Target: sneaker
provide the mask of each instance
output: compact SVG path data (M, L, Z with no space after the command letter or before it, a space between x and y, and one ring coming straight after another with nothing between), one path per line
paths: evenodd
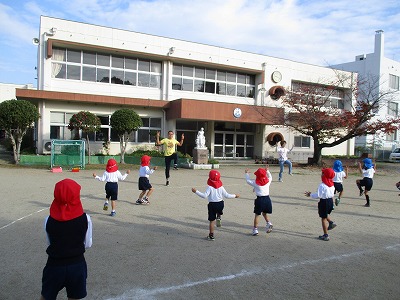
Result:
M219 219L218 217L216 220L216 225L217 227L221 227L222 226L221 221L220 217Z
M363 189L362 191L361 189L359 194L360 198L364 193Z
M338 197L336 197L335 200L335 205L338 206L340 202L340 198Z
M289 173L290 176L293 176L293 173Z
M169 180L166 181L166 186L169 186Z
M283 182L283 181L280 177L278 180L279 182Z
M110 215L110 216L114 217L116 214L115 210L114 212L113 210Z
M150 204L149 198L148 197L144 197L143 200L144 203L146 204Z
M207 237L207 240L214 241L215 239L214 235L210 235L210 233Z
M272 223L268 222L266 226L266 233L270 233L272 231L273 225Z
M319 236L319 239L325 241L329 241L329 237L328 234L324 234L324 235Z
M330 222L328 226L328 230L332 230L333 229L337 226L334 222Z
M135 203L137 204L135 205L141 205L142 204L142 200L141 199L137 199Z
M258 235L258 229L257 228L253 228L252 235L254 236Z
M368 207L370 207L370 205L371 204L367 203L363 206Z
M108 203L104 203L103 210L106 211L108 210Z
M176 166L173 167L174 170L178 170L178 167Z

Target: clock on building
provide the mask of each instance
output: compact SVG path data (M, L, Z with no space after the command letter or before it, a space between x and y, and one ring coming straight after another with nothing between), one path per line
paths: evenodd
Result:
M281 81L282 79L282 75L279 71L275 71L273 72L271 77L273 82L277 83Z
M234 117L236 118L240 118L242 114L242 112L240 108L235 108L233 112Z

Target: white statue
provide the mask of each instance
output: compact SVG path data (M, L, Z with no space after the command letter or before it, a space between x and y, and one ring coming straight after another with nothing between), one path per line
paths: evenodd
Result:
M205 143L204 128L201 128L197 135L196 142L196 148L201 149L206 149Z

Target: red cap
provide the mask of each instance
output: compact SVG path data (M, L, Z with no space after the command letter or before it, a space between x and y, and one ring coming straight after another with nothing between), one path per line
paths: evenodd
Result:
M207 182L208 185L217 189L222 186L222 183L220 179L220 174L219 172L215 170L211 170L209 173L209 178Z
M56 183L54 191L54 199L50 207L50 216L55 219L59 221L67 221L78 217L83 214L83 209L82 204L80 198L80 193L81 187L78 183L73 180L69 179L65 179Z

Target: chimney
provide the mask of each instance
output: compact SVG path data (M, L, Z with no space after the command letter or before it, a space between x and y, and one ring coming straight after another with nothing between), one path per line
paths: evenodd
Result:
M375 32L375 43L374 54L378 55L382 57L384 56L384 31L382 30L378 30L376 31Z

